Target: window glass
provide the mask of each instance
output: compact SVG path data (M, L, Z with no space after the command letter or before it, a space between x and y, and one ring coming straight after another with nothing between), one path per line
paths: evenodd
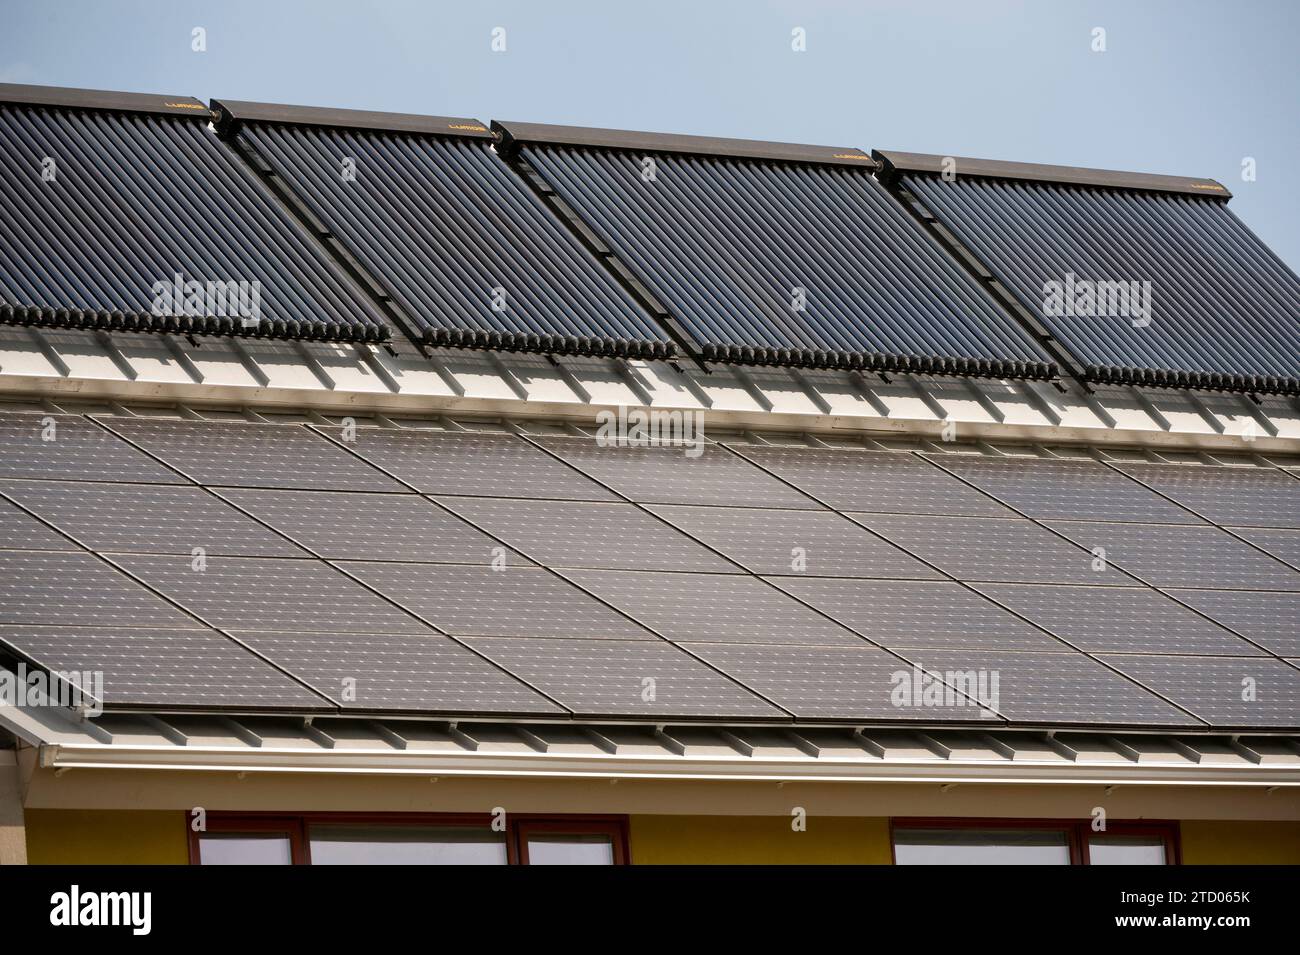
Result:
M528 840L528 862L534 865L613 865L615 860L613 844L609 836L602 834L565 834L548 833L531 836Z
M1153 836L1095 836L1089 840L1089 853L1090 863L1094 865L1167 865L1164 839Z
M292 863L290 837L278 833L258 834L223 833L202 834L199 841L201 865L288 865Z
M944 829L895 830L895 857L899 865L950 864L1050 864L1069 865L1071 861L1067 837L1065 831L1000 829L978 830Z
M311 860L313 864L363 864L504 865L508 862L505 834L485 829L442 827L385 827L330 825L312 825L310 831Z

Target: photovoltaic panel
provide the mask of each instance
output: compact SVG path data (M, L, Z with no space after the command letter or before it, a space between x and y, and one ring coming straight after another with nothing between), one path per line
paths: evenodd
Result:
M1007 508L911 453L837 449L735 446L743 455L787 481L836 509L878 512L1008 517Z
M197 548L210 555L304 557L306 552L234 509L205 490L197 487L75 482L0 482L0 494L5 494L89 548L100 551L191 555Z
M778 586L878 644L892 649L901 647L1042 650L1063 649L1060 642L961 585L942 581L907 581L785 577L772 579Z
M1300 656L1300 593L1270 593L1266 592L1182 589L1169 589L1170 595L1273 652L1282 656Z
M990 690L994 673L998 676L995 710L1012 721L1087 724L1105 723L1130 725L1199 726L1200 722L1180 709L1080 653L1053 653L947 649L908 654L909 658L930 672L941 674L974 672L987 674Z
M345 709L369 711L382 710L426 711L439 713L564 714L565 710L449 638L434 634L374 634L303 632L238 632L238 638L286 669Z
M533 351L663 358L673 353L675 346L650 316L518 175L493 150L493 139L478 121L417 117L388 117L384 114L227 102L218 103L223 133L258 167L272 170L274 183L302 205L328 243L339 245L395 304L415 340L428 344ZM342 156L352 161L353 176L341 175Z
M1153 589L1143 588L1110 588L1044 585L978 584L975 588L1009 609L1059 636L1083 651L1182 654L1258 655L1262 652L1242 639Z
M634 501L644 503L704 504L807 509L819 509L820 505L721 446L704 445L702 453L692 457L683 448L664 445L642 447L602 445L593 438L569 437L542 437L533 440L584 473Z
M446 633L458 636L476 635L645 640L655 639L653 635L587 594L543 568L507 566L499 570L483 566L349 562L348 571Z
M124 626L171 628L199 628L201 624L94 556L83 553L46 553L0 550L0 623L25 625Z
M1184 657L1137 655L1108 655L1105 661L1189 710L1215 727L1300 728L1300 671L1272 658Z
M0 413L0 478L17 478L118 481L140 483L185 484L190 482L142 453L106 430L77 415L47 415L32 413Z
M471 646L579 715L674 718L706 717L717 719L783 719L788 715L669 643L565 639L478 638L468 641Z
M410 429L358 428L347 448L420 491L435 494L574 500L613 501L618 497L585 476L519 437L498 433L468 433ZM343 428L319 427L321 432L342 441Z
M996 714L970 698L953 692L954 705L930 707L909 704L893 693L902 684L912 685L912 668L906 662L882 650L865 645L858 647L763 647L711 644L691 644L687 648L801 719L821 719L841 721L959 721L1002 722Z
M1263 468L1195 465L1131 463L1120 465L1124 471L1163 494L1218 523L1228 525L1300 528L1300 482L1282 471Z
M98 419L118 434L204 485L364 491L401 491L401 485L336 445L300 425L112 417Z
M220 491L221 496L322 557L339 559L413 561L452 563L490 563L497 551L507 551L495 541L421 496L365 493L226 488ZM526 559L514 553L505 554L510 563L530 563Z
M1227 208L1228 190L1212 180L1183 180L1183 185L1152 187L1129 174L1098 173L1093 181L1063 181L1033 165L956 159L955 177L939 175L938 157L902 157L892 164L902 174L901 182L1009 291L1067 349L1089 379L1101 382L1294 393L1300 389L1300 329L1293 304L1300 296L1300 279ZM1136 282L1137 302L1118 299L1119 287L1102 287L1089 304L1089 283L1122 283L1131 296Z
M757 579L747 575L700 574L666 574L614 571L568 570L564 575L670 640L762 644L859 645L862 639Z
M1156 586L1253 590L1300 590L1300 573L1215 527L1077 522L1051 522L1053 528L1088 549L1103 548L1108 562Z
M8 501L0 497L0 540L5 548L17 550L78 551L77 546L61 535ZM9 489L6 482L0 482L0 494L7 493Z
M190 557L132 555L116 555L112 560L213 626L228 630L311 630L365 633L424 633L429 629L321 561L266 558L208 557L203 570L196 570Z
M384 341L390 334L379 312L208 127L212 115L197 99L0 85L0 321L54 327L358 341Z
M1205 521L1099 462L1012 457L992 458L981 455L944 453L922 455L1026 515L1038 519L1131 521L1154 523L1199 524Z
M870 175L874 163L858 150L799 146L798 161L783 161L792 147L774 143L771 159L748 151L726 156L725 141L685 137L507 123L493 125L504 133L506 154L519 145L521 155L673 319L688 331L704 358L741 363L863 368L1010 377L1050 377L1054 370L1048 356Z
M699 540L727 555L755 574L807 574L819 576L862 577L937 578L939 574L896 547L878 538L838 514L828 512L695 506L652 505L648 508Z
M601 568L631 570L675 570L735 572L736 566L632 504L438 497L438 501L496 537L549 566L565 568Z
M1235 527L1229 529L1234 534L1245 539L1259 548L1300 570L1300 530L1271 528L1251 528Z
M55 670L103 673L103 703L116 706L207 707L212 708L330 710L328 702L229 638L209 629L110 628L99 624L85 627L46 626L30 627L0 627L0 639L44 667Z
M1106 564L1095 570L1094 555L1057 537L1041 527L1023 518L1000 519L868 514L853 514L854 518L904 549L958 579L996 581L1093 584L1132 584L1132 580Z

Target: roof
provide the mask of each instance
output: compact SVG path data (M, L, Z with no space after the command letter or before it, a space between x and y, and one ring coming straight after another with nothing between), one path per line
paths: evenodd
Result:
M590 433L541 429L452 430L432 422L357 427L338 417L313 424L144 414L77 415L0 415L5 446L17 452L0 461L0 499L10 547L0 552L0 640L22 661L54 670L103 670L108 707L187 711L406 713L774 723L1293 730L1300 724L1300 635L1287 623L1300 618L1300 478L1264 463L1153 463L1143 455L1003 455L955 445L912 451L721 438L688 455L684 446L608 446ZM899 687L921 694L924 670L944 679L947 704L899 703ZM1241 700L1243 678L1258 685L1258 698Z

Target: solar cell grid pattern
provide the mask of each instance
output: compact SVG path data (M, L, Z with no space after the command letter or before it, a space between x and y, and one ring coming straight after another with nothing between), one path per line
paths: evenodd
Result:
M202 487L72 482L0 481L0 491L83 545L97 551L190 555L196 548L211 555L282 557L306 557L304 550L231 507Z
M808 497L723 447L706 444L698 455L688 454L686 448L669 446L617 446L600 443L596 438L574 437L538 437L535 442L589 476L633 501L642 503L739 505L759 507L822 509Z
M491 140L251 121L240 128L240 142L270 164L278 176L395 300L417 340L432 344L651 357L670 354L670 341L648 314L491 148ZM339 172L343 156L355 162L356 177L346 180Z
M426 632L429 628L320 561L270 558L209 557L199 569L189 556L122 555L114 555L112 561L211 625L226 630L339 630L358 633Z
M1188 508L1219 524L1300 529L1300 482L1283 471L1263 468L1167 464L1132 463L1118 465L1128 474Z
M838 648L754 647L714 644L693 644L688 647L713 665L719 666L800 719L836 719L835 713L856 712L864 718L887 721L964 722L1002 722L995 712L969 697L953 692L950 698L963 701L958 705L928 707L909 704L909 700L895 695L895 688L912 680L910 664L891 654L868 646Z
M989 675L987 685L992 689L992 673L998 676L995 710L1010 720L1070 724L1120 723L1138 725L1198 726L1203 723L1149 690L1130 681L1082 654L944 649L909 654L909 658L930 672L946 674L983 671Z
M1262 652L1238 636L1157 591L1146 588L1109 588L1011 584L979 584L976 589L1005 607L1057 635L1085 652L1120 652L1174 654L1258 655Z
M1289 658L1300 657L1300 593L1180 589L1167 589L1168 594L1244 637L1278 655Z
M695 340L705 358L761 364L882 368L1018 377L1049 376L1051 360L864 170L842 166L672 154L653 154L654 176L645 178L645 156L633 151L525 144L522 155Z
M953 577L965 580L1008 581L1090 584L1126 584L1134 582L1105 563L1096 561L1091 553L1022 518L995 519L904 515L853 514L853 518Z
M281 664L344 709L430 711L453 713L484 711L504 713L563 715L564 709L448 637L432 634L278 632L240 632L240 640Z
M565 576L660 634L672 639L751 644L855 645L863 642L861 638L760 580L748 575L658 574L632 572L568 570Z
M242 486L364 491L403 491L400 484L345 450L303 426L292 424L266 424L115 417L104 421L120 436L162 460L199 483L218 486Z
M448 634L458 635L523 636L647 640L656 638L650 633L546 569L536 567L437 565L349 562L347 571Z
M385 340L391 334L377 310L232 153L220 143L201 118L102 110L2 105L0 115L0 320L61 327L249 335L332 340ZM186 282L258 282L257 315L247 298L242 313L235 303L203 302L202 315L156 314L154 283L164 282L170 292L178 272ZM54 158L54 179L42 179L42 157ZM166 304L166 313L182 313L180 304Z
M320 557L345 560L386 560L443 563L489 563L499 554L512 563L529 563L526 559L502 547L494 540L430 501L416 495L280 490L253 488L223 488L220 495Z
M438 497L438 501L466 519L546 565L564 568L601 568L630 570L699 571L725 573L736 571L736 566L642 509L630 504Z
M787 592L886 648L965 648L1031 650L1066 650L1059 641L958 583L945 581L913 581L857 580L792 576L768 579Z
M32 517L12 503L0 497L0 540L6 548L25 550L43 550L60 551L77 550L76 545L41 522ZM0 482L0 495L8 492L4 482Z
M817 576L907 578L936 578L940 574L899 548L871 534L837 513L811 511L666 505L650 505L650 510L757 574L807 574Z
M48 480L92 480L126 482L188 484L188 480L154 460L105 429L82 417L76 415L28 413L0 413L0 478L28 478Z
M1102 547L1107 562L1157 587L1174 587L1293 591L1300 590L1300 572L1235 538L1219 527L1098 523L1094 522L1051 522L1054 529L1089 550Z
M1117 470L1074 470L991 456L964 470L978 490L917 453L715 444L694 460L677 448L605 448L588 438L365 428L349 443L338 428L105 416L117 436L82 416L59 416L55 452L34 437L41 415L0 415L11 441L0 458L0 626L16 653L32 658L46 643L100 661L121 681L109 705L184 707L189 686L196 706L541 715L874 721L966 721L971 710L901 712L885 695L897 666L998 667L1005 698L997 713L1014 722L1150 726L1197 725L1161 694L1215 725L1300 726L1300 710L1282 693L1268 710L1240 709L1188 689L1176 660L1259 662L1265 675L1280 675L1278 658L1300 658L1300 572L1259 550L1291 553L1289 527L1232 525L1242 541L1213 524L1168 522L1181 511ZM1233 485L1214 516L1252 519L1232 498L1250 487ZM53 479L11 466L30 452L50 463ZM1104 514L1109 499L1122 521L1059 520L1056 513ZM1091 570L1095 545L1106 547L1109 574ZM638 696L645 675L659 682L658 700ZM1046 527L1017 514L998 499L1041 518ZM1104 664L1123 657L1129 680ZM134 448L135 442L175 467L175 472ZM210 670L230 657L229 679ZM348 678L357 680L355 700L342 693Z
M917 456L906 452L747 446L734 446L743 456L833 508L843 511L988 517L1011 517L1006 507Z
M1200 518L1100 462L1047 460L1031 458L990 458L980 454L923 454L938 465L1027 516L1040 519L1126 521L1184 524L1205 523Z
M572 500L613 501L620 498L573 468L514 435L495 433L465 433L415 429L357 428L353 440L345 444L350 451L419 491L453 495ZM343 428L319 427L315 429L337 441L345 441Z
M476 638L469 644L579 715L610 715L670 718L679 717L706 717L718 719L784 719L789 715L677 647L664 641L643 643L565 639L547 640Z
M1246 540L1258 548L1300 570L1300 530L1294 529L1260 528L1249 528L1235 527L1230 529L1233 534Z
M1296 393L1300 386L1300 323L1297 319L1300 279L1220 201L1178 194L961 175L951 181L926 173L906 173L902 182L1056 337L1094 380ZM1080 281L1151 282L1151 320L1107 306L1099 316L1046 314L1045 282L1067 283L1069 275Z
M1175 699L1207 723L1223 726L1259 727L1294 727L1296 714L1300 707L1300 670L1272 658L1189 657L1113 655L1106 657L1107 662L1165 696Z
M108 705L158 705L187 708L238 706L251 709L332 709L328 701L223 634L204 629L111 628L99 625L86 627L0 627L0 642L21 647L23 654L54 670L103 673L103 702Z

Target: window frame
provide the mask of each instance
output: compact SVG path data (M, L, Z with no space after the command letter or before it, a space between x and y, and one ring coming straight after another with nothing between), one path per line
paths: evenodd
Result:
M281 834L289 837L292 865L311 865L311 832L313 825L342 825L398 828L439 827L447 828L490 829L494 817L489 813L346 812L231 811L208 811L205 831L195 831L190 823L190 814L186 813L190 865L202 865L200 839L213 833L254 835L269 833ZM615 865L630 864L627 816L617 815L547 814L507 815L504 837L508 865L527 865L527 834L531 832L553 832L563 834L603 833L611 837Z
M1090 820L1046 818L992 817L891 817L889 828L891 863L897 866L896 829L1009 830L1043 830L1063 833L1066 837L1071 865L1091 865L1089 845L1092 836L1154 836L1164 841L1166 865L1181 865L1181 837L1179 823L1175 820L1108 820L1104 833L1093 833Z

